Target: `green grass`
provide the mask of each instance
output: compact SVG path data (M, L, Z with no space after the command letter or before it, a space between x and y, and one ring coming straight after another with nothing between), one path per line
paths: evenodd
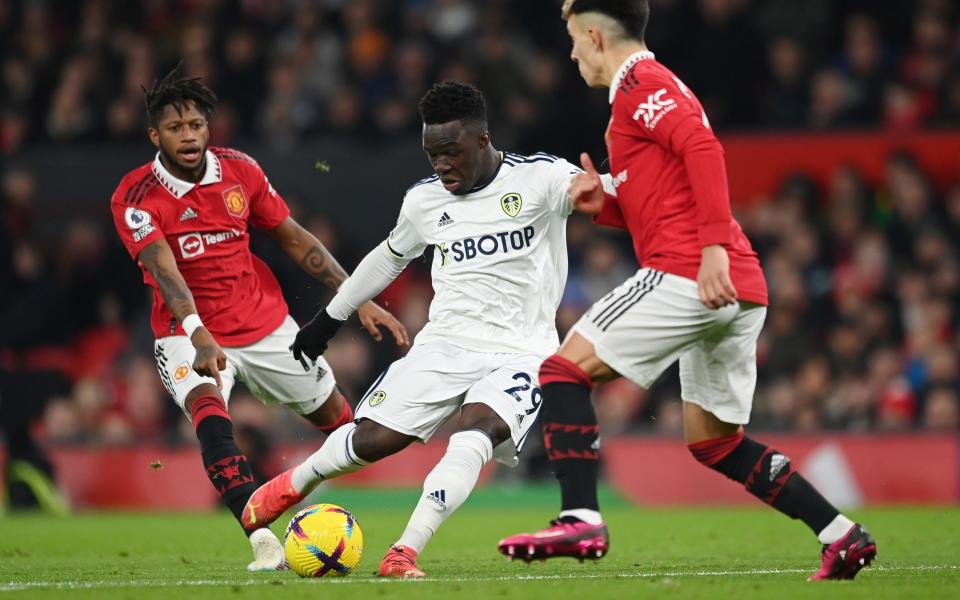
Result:
M228 514L170 514L94 513L58 518L36 515L0 516L0 595L16 598L77 596L103 598L169 598L178 593L190 598L307 598L332 597L439 598L599 598L612 597L721 598L889 598L954 597L960 587L960 511L956 508L892 508L855 511L852 516L867 523L879 541L880 559L853 582L806 583L804 578L818 566L818 544L802 525L763 507L743 509L648 509L628 506L608 494L602 501L612 536L612 552L601 561L580 563L569 558L534 564L509 563L494 550L498 538L542 525L555 507L556 490L493 488L482 490L444 526L421 557L420 564L431 579L413 582L384 581L373 575L385 549L401 532L419 491L329 491L323 500L342 504L356 513L365 534L366 552L358 570L346 579L304 580L291 573L249 574L243 568L250 559L250 549Z

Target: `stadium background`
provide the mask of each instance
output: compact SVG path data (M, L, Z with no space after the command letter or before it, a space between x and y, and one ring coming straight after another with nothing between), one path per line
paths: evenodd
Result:
M151 159L140 88L182 60L188 74L200 76L221 96L210 143L236 147L257 158L296 214L349 269L391 229L405 188L431 171L419 147L416 100L435 81L448 78L471 80L487 93L495 146L520 153L546 151L574 160L581 149L603 157L602 134L608 113L605 91L586 90L571 61L557 1L386 0L69 2L0 0L0 195L0 402L53 456L77 504L108 504L115 489L92 485L113 460L158 481L148 458L162 457L170 478L189 477L206 506L214 501L195 455L193 431L161 387L153 362L147 290L113 230L106 202L123 173ZM753 429L782 433L830 477L851 469L862 485L844 497L851 502L875 498L865 482L878 463L912 473L937 491L892 499L956 501L960 496L957 301L960 290L960 12L950 0L653 0L648 44L700 97L729 156L735 212L761 256L771 289L771 307L761 344ZM615 478L643 480L654 461L667 469L684 461L677 375L669 372L648 393L622 380L599 389L596 400ZM626 236L574 217L569 224L570 278L558 319L563 334L586 307L637 268ZM323 438L290 413L266 409L239 388L230 404L246 450L266 474ZM352 402L398 352L353 327L339 336L327 356ZM299 270L266 236L253 235L253 249L274 268L295 318L306 319L330 293ZM430 296L429 257L413 264L381 298L413 333L423 324ZM542 453L533 447L520 471L487 474L521 481L548 476ZM413 484L434 448L409 451ZM354 482L369 484L398 470L392 466ZM937 463L937 469L916 469L919 460Z

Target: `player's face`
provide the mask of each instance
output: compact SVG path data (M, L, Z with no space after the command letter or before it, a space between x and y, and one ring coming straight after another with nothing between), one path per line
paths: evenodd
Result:
M435 172L440 178L442 184L446 190L455 195L465 195L478 184L482 174L481 152L490 142L489 134L478 127L464 124L458 120L440 124L425 124L423 130L423 148Z
M605 87L609 86L609 80L605 80L600 67L602 63L596 45L596 30L587 27L580 15L571 15L567 21L567 30L572 42L571 58L577 65L581 76L590 87Z
M151 141L160 151L167 165L187 173L195 173L203 164L204 156L209 140L208 122L203 113L197 109L193 102L188 102L179 112L171 105L166 106L155 128L150 128L149 132Z

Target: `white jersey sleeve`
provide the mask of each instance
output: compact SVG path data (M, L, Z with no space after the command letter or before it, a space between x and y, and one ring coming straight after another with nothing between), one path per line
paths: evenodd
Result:
M423 235L418 228L416 221L409 213L412 209L409 192L401 208L397 223L385 242L389 251L397 259L411 260L423 254L428 244Z
M411 260L405 258L401 259L392 254L384 241L366 256L359 264L352 275L342 284L326 308L328 314L338 320L345 320L363 304L374 298L395 280Z
M569 189L572 178L583 170L564 159L557 159L542 170L545 174L547 187L546 192L546 200L552 210L561 217L568 217L573 210L569 195Z

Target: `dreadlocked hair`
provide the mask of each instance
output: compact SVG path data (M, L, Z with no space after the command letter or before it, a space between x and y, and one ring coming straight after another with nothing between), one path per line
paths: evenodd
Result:
M141 85L145 95L145 102L150 124L155 127L166 106L171 106L181 115L188 102L193 102L196 108L208 119L212 116L218 101L216 94L202 83L200 77L190 78L183 78L181 62L176 67L161 79L155 80L150 90Z
M449 80L436 84L426 92L419 102L418 108L422 119L425 124L438 124L458 120L464 122L481 123L485 128L487 119L486 108L486 103L483 93L471 84L463 82Z

